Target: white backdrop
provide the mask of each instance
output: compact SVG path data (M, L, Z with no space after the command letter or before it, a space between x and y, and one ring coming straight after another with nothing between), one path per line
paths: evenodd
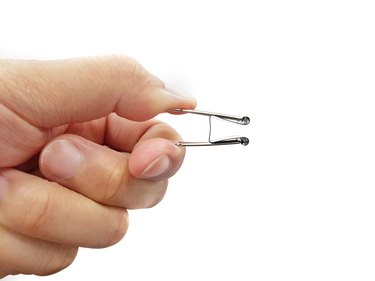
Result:
M130 212L130 228L124 240L115 246L103 250L81 249L75 263L64 271L43 280L178 280L375 280L375 274L375 114L373 98L375 91L375 9L373 1L350 0L279 1L275 0L251 1L18 1L0 1L0 57L37 58L59 58L75 56L120 53L131 55L157 76L196 97L199 109L234 114L247 114L253 122L245 128L225 127L233 132L249 136L251 143L248 147L189 148L183 168L171 181L165 200L153 209ZM174 125L187 140L204 140L207 132L207 121L204 117L163 115L159 117ZM5 278L11 280L41 280L33 275Z

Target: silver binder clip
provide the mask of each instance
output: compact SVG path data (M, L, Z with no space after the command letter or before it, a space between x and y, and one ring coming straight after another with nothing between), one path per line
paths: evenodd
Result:
M172 113L190 113L200 115L209 116L209 136L207 142L177 142L176 145L179 146L216 146L221 145L240 144L245 146L249 144L249 139L246 137L237 137L227 138L216 140L211 140L211 121L212 117L214 117L230 122L241 125L248 125L250 122L250 118L246 116L241 116L243 117L236 116L217 113L197 110L185 109L170 109L169 112Z

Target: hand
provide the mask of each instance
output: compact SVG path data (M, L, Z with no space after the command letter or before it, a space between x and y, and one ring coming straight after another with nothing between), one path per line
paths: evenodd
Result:
M68 266L74 260L79 246L98 248L110 246L119 241L127 230L128 221L126 209L151 207L161 200L166 190L168 180L179 168L184 158L184 149L174 145L173 141L180 140L179 135L168 125L149 119L171 108L195 108L195 99L177 95L165 89L164 84L129 57L113 56L112 57L90 58L55 61L28 61L6 60L0 62L0 277L18 273L44 275L54 273Z

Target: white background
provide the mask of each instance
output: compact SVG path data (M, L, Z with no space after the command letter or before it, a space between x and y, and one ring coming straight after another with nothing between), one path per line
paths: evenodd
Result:
M123 242L104 250L81 249L73 266L44 280L214 280L375 280L375 114L373 97L375 93L375 10L373 1L318 0L310 1L102 1L0 1L0 56L5 57L32 58L59 58L75 56L120 53L132 55L158 77L197 97L199 109L251 116L252 123L246 127L229 126L225 129L250 137L251 143L248 147L189 148L182 170L172 180L165 200L154 209L130 212L131 225ZM160 116L174 125L187 140L205 140L207 132L207 119L191 116ZM42 280L37 277L17 276L8 280Z

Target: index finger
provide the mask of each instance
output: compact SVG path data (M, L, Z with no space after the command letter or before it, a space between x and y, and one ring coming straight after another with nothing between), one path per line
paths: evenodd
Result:
M84 122L106 116L110 113L115 112L121 116L134 120L140 121L147 120L162 112L166 112L170 108L191 108L195 106L194 98L178 95L173 91L168 91L162 81L147 71L135 60L126 56L103 56L105 57L70 59L66 60L44 61L0 60L0 102L34 126L48 128L74 122Z

